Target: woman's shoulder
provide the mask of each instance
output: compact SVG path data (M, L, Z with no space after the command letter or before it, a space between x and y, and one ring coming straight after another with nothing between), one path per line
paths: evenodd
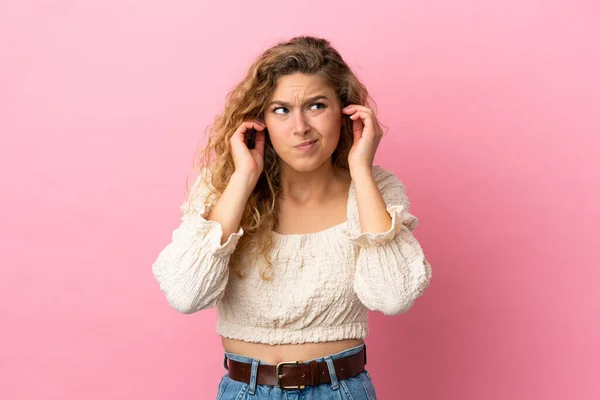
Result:
M373 176L376 177L395 175L392 171L387 169L380 165L373 165L372 170Z
M384 167L379 165L373 165L372 170L372 175L375 181L380 189L383 187L387 186L392 183L395 184L402 184L398 178L395 172Z
M391 188L403 188L404 184L399 180L396 174L392 171L379 165L372 165L372 176L377 185L380 190L385 190ZM354 186L354 181L352 180L351 186Z
M372 169L373 177L381 193L386 201L398 201L402 198L402 201L407 201L406 196L406 188L404 183L400 180L395 172L379 165L374 165Z

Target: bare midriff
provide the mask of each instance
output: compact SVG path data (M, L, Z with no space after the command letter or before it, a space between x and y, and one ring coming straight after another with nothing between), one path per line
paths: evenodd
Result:
M363 339L349 339L337 341L315 343L287 344L272 345L246 342L222 337L223 349L228 352L242 355L248 357L258 359L266 363L275 365L281 362L288 361L305 361L326 356L340 352L359 345L363 343Z

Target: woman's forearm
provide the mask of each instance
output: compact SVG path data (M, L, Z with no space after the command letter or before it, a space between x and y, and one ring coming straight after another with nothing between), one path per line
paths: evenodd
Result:
M354 182L359 219L362 233L368 232L373 233L380 233L388 231L392 225L392 220L386 208L384 200L374 179L370 168L363 168L351 170L352 178Z
M215 205L212 209L207 218L209 220L216 221L221 225L223 232L221 239L221 244L225 243L232 234L238 231L245 206L252 191L256 183L244 175L237 175L233 173L226 188Z

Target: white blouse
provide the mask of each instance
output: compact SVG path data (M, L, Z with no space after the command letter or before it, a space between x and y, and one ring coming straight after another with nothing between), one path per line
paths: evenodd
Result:
M152 267L153 273L171 306L179 312L187 314L217 306L217 333L228 338L268 344L290 344L365 338L368 333L368 309L391 315L407 312L428 286L431 278L431 268L413 232L419 220L409 212L410 205L404 186L393 173L374 165L373 175L392 219L392 225L388 231L376 234L361 233L353 181L350 186L347 207L347 220L343 223L316 233L283 235L272 231L274 245L270 255L273 263L273 280L261 280L258 273L259 264L267 262L261 257L246 257L242 259L245 276L240 278L229 267L229 259L244 232L241 227L221 245L222 228L218 222L206 219L217 199L207 197L210 181L207 171L197 178L191 190L197 197L180 205L183 213L180 226L173 231L172 240L160 253Z

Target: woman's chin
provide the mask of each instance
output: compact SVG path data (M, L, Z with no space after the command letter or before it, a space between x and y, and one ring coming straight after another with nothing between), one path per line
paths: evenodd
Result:
M324 165L331 164L331 156L328 158L319 158L284 160L282 161L292 170L298 172L312 172L320 168Z

